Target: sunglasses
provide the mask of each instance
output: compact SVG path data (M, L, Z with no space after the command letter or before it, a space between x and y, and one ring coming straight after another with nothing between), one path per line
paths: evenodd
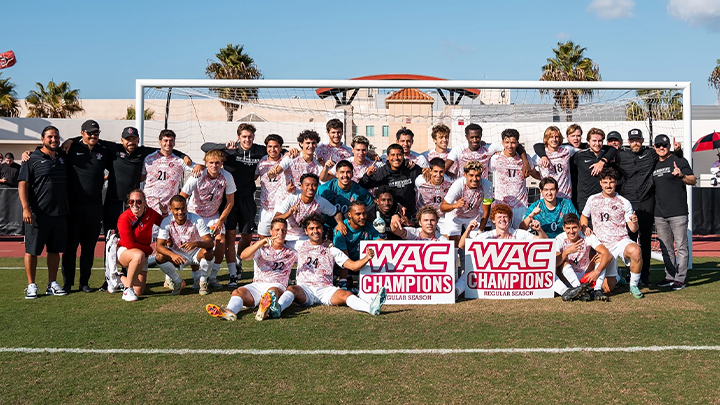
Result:
M137 200L132 199L128 200L128 205L143 205L144 203L144 201L142 200Z
M654 147L659 148L668 148L669 146L669 144L667 143L659 143L654 145L656 146Z

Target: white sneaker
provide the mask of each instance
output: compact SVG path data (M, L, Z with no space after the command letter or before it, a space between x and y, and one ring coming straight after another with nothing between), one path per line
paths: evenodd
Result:
M210 293L208 287L208 282L206 281L200 281L199 284L199 295L207 295Z
M37 297L37 292L38 288L36 284L34 283L30 283L25 290L26 292L25 299L36 299Z
M67 292L63 290L59 284L55 281L54 281L47 287L46 291L46 295L50 295L63 296L67 295Z
M138 298L135 293L133 288L129 287L123 291L122 299L125 301L130 302L136 301L139 299Z
M175 284L172 279L168 276L166 274L165 278L164 287L169 288L167 289L174 290L175 288Z

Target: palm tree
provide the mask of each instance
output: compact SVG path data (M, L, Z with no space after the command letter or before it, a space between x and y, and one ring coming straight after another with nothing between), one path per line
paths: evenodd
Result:
M40 82L35 83L39 90L31 90L26 98L29 110L28 117L33 118L70 118L74 115L83 111L78 89L71 89L68 82L62 82L57 84L51 80L48 84L46 89Z
M626 108L627 121L644 121L650 118L652 112L652 119L657 120L683 120L683 107L682 92L674 90L653 90L643 89L636 92L640 100L629 102Z
M586 48L575 45L572 41L558 42L558 47L553 50L555 58L547 58L547 64L542 67L542 74L539 80L546 81L600 81L601 77L598 65L591 59L584 56ZM591 100L595 90L587 89L540 89L542 95L552 93L556 105L566 112L566 120L571 123L573 110L578 107L580 100Z
M251 57L245 53L243 45L234 45L230 43L216 54L217 61L209 60L206 69L206 75L212 79L260 79L262 74ZM212 90L220 97L220 101L225 109L227 114L227 121L233 121L233 114L239 107L239 102L255 100L258 98L258 88L218 88Z
M5 117L19 117L20 105L15 89L16 85L10 81L9 77L5 79L0 79L0 116Z
M718 99L720 100L720 59L717 60L717 65L713 70L710 75L708 79L708 83L709 87L715 89L718 95Z
M136 118L136 110L134 106L128 106L126 112L126 116L122 119L129 120L135 120ZM144 110L144 120L151 120L154 116L154 110L147 108L145 109Z

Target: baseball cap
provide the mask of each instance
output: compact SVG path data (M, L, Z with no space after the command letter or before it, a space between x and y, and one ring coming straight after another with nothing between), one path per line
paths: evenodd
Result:
M664 134L660 134L655 137L654 141L654 145L657 146L661 145L668 146L670 145L670 140L668 136Z
M100 128L98 123L94 120L87 120L82 124L81 129L82 131L87 133L94 132L100 132Z
M642 139L643 137L642 131L639 129L631 129L628 133L628 139L638 139L638 138Z
M125 127L122 133L122 138L125 139L132 137L139 137L137 129L133 127Z
M612 131L608 133L607 138L608 141L613 140L617 140L621 142L623 141L622 137L620 133L616 131Z

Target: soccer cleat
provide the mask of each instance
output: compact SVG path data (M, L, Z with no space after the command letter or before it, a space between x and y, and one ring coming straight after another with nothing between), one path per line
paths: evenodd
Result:
M235 314L231 312L214 304L207 304L205 308L207 313L212 316L216 318L224 319L228 321L234 321L238 319Z
M644 294L641 292L637 286L631 286L630 289L630 291L634 298L639 299L644 298Z
M663 287L663 288L667 287L671 287L675 282L674 280L668 279L664 279L656 284L658 288L659 287Z
M588 302L593 300L593 296L590 294L586 292L585 292L576 299L583 302Z
M232 288L237 288L238 284L238 282L237 284L238 279L237 275L231 275L229 276L229 280L227 286L227 287Z
M563 293L561 297L563 301L567 302L572 301L579 298L583 294L586 292L589 287L589 283L586 282L576 287L570 288Z
M165 277L164 286L165 287L171 290L174 290L175 286L174 282L173 281L170 277L166 275Z
M46 295L51 295L62 296L67 295L67 292L62 289L59 284L55 281L53 281L49 286L48 284L46 291Z
M208 282L206 281L200 281L199 284L199 294L202 295L207 295L210 293L208 287Z
M129 302L133 302L138 300L138 298L133 288L129 287L123 291L122 299L125 301Z
M671 286L672 290L677 291L684 289L686 287L685 283L675 281Z
M387 292L385 287L381 287L379 291L373 300L370 306L370 313L373 315L380 315L381 309L385 302L387 297Z
M216 290L223 289L223 286L218 282L217 278L209 278L208 281L209 286Z
M609 297L601 290L593 290L591 294L593 299L599 301L608 301L609 299Z
M170 294L171 296L178 295L179 295L182 290L186 287L186 284L184 280L179 284L173 283L173 289Z
M258 321L262 321L267 317L269 309L276 303L276 297L274 292L271 290L264 293L261 298L255 318Z
M25 299L36 299L37 297L37 292L38 288L36 284L34 283L30 283L25 290L26 292Z
M273 292L271 303L269 309L269 315L271 319L277 319L281 317L281 312L282 312L281 308L279 304L279 300L275 296Z

